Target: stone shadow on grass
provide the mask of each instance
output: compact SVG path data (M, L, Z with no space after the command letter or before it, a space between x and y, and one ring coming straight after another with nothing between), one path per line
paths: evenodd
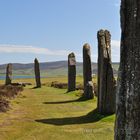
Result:
M43 102L43 104L62 104L66 103L79 102L90 100L84 97L80 97L80 98L73 100L62 101L50 102Z
M35 121L40 123L49 124L60 126L61 125L68 125L79 124L83 124L96 122L110 115L102 115L98 113L97 109L94 110L83 116L75 117L59 118L46 119L36 120Z
M30 88L33 89L38 89L42 87L39 87L35 86L35 87Z

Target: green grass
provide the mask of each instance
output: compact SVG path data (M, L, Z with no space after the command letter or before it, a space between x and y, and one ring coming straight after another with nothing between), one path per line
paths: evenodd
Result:
M76 96L79 91L68 93L67 94L65 89L57 89L45 86L39 89L32 89L33 85L31 86L27 86L21 95L15 99L11 101L11 109L6 113L0 113L0 140L113 140L114 119L114 115L106 116L101 115L97 113L96 108L97 100L96 98L91 100L85 101L79 101L79 96ZM42 79L42 83L46 84L45 83L57 80L63 82L67 81L67 77L61 77L60 79L56 78ZM25 80L21 79L21 81L31 82L34 84L34 80L32 79ZM79 83L83 80L80 76L77 79Z

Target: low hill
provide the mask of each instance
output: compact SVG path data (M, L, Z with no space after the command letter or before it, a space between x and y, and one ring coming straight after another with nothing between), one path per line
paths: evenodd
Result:
M46 62L40 63L41 76L46 76L51 77L67 75L67 61L58 61L54 62ZM16 75L34 75L34 64L32 63L27 64L13 63L13 74ZM82 71L83 66L82 62L77 62L77 75L82 75L83 71L83 69ZM0 65L0 75L5 75L6 67L7 64L2 64L4 65ZM120 63L113 63L114 74L116 75L118 70L119 64ZM97 74L97 63L92 63L93 74Z

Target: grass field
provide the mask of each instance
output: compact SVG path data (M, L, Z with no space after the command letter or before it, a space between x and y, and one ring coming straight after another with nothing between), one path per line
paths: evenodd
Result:
M29 82L33 83L33 86L27 86L22 93L22 94L15 99L11 100L11 108L8 112L0 114L0 140L113 140L114 122L114 115L107 116L99 115L96 110L97 98L91 100L85 101L80 101L78 95L79 91L72 92L70 93L66 93L66 89L58 89L47 86L52 82L50 81L56 81L67 82L67 77L60 77L58 78L54 78L42 79L43 87L39 89L31 89L34 87L34 79L19 79L18 82ZM81 83L82 81L82 77L78 77L76 82ZM0 81L1 85L4 81ZM13 82L17 82L16 80Z

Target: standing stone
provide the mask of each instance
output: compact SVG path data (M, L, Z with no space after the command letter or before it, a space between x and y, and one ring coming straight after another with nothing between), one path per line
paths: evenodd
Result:
M111 61L111 43L110 45L111 36L109 32L110 31L104 30L100 30L97 35L98 37L98 109L99 113L104 114L111 114L115 112L115 89L113 71Z
M34 63L34 67L35 75L36 83L36 87L39 88L41 87L40 74L39 62L38 62L37 58L35 58Z
M5 85L7 85L11 84L12 80L12 64L9 63L7 66L6 71L6 78Z
M121 31L122 29L121 38L121 54L119 71L117 92L116 103L117 107L116 108L116 114L115 135L115 140L140 140L140 1L138 0L121 0Z
M76 85L76 62L75 55L76 54L72 53L68 55L68 92L73 91L75 91Z
M92 79L92 75L91 60L91 55L90 48L89 44L85 44L83 47L83 71L84 85L84 97L88 99L90 99L94 97L94 93Z

